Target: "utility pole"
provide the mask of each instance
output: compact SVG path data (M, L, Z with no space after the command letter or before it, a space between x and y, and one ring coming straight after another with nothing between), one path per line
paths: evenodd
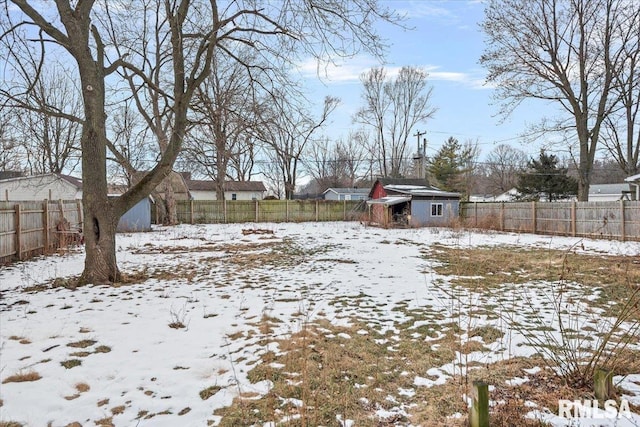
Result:
M425 168L424 164L426 152L426 137L424 140L424 145L421 150L420 137L426 134L426 131L422 132L418 131L413 135L417 137L417 154L414 158L414 160L418 160L419 167L418 176L420 179L424 178L424 170Z

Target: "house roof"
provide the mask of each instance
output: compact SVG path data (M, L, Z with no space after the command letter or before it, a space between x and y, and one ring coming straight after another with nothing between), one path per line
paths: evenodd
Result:
M79 178L68 175L60 174L55 174L59 177L65 180L79 189L82 189L82 180Z
M625 192L629 192L630 188L629 184L620 184L617 183L613 184L594 184L590 185L589 190L590 195L604 194L609 195L622 195L623 191Z
M226 181L224 184L224 191L233 191L262 192L267 191L262 181ZM210 180L188 180L186 181L189 191L216 191L215 181Z
M626 182L640 182L640 174L638 174L626 178L625 181Z
M337 194L359 194L364 195L368 194L370 190L367 188L360 188L342 187L344 188L331 187L324 191L322 194L326 194L328 192L333 192Z
M68 183L75 187L76 189L81 190L82 188L82 180L73 176L55 173L49 173L45 174L25 176L16 176L8 178L2 179L2 181L12 181L14 182L31 180L36 179L42 179L51 176L63 180Z

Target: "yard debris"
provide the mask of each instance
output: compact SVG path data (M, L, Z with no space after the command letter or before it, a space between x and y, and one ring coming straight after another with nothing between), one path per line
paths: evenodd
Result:
M256 234L260 235L269 234L274 234L274 230L264 229L242 229L242 234L245 235Z

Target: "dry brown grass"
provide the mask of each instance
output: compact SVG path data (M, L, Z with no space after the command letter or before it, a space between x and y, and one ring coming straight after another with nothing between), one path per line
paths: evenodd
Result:
M68 347L77 348L86 348L91 346L95 344L97 341L89 339L79 341L70 343L67 344Z
M94 422L96 426L107 427L115 427L115 425L113 423L113 417L107 417L97 420L94 421Z
M580 285L586 294L591 294L595 288L602 291L596 303L607 309L611 309L609 302L624 302L633 294L640 282L640 262L637 257L609 256L543 249L512 247L489 247L467 248L451 247L440 245L433 245L428 249L422 249L426 257L440 261L432 267L439 274L455 276L450 283L478 290L489 289L506 284L521 284L536 281L557 281L574 282Z
M81 393L86 392L90 390L90 386L86 383L78 383L74 386L77 391Z
M124 412L126 408L124 405L121 405L111 408L111 412L114 416L117 415L124 413Z
M211 386L204 389L199 392L199 396L200 396L202 400L206 400L214 395L219 391L223 388L222 387L215 385L216 386Z
M495 384L505 384L506 380L523 375L522 369L537 366L540 360L519 358L490 365L479 365L463 377L452 377L445 384L431 387L418 387L413 384L415 376L427 377L426 370L448 363L455 358L454 349L460 347L479 350L483 343L463 344L451 327L441 339L426 344L414 334L430 335L427 329L410 328L409 324L399 325L400 335L398 340L378 341L391 337L354 320L352 327L337 327L324 320L309 326L288 339L276 340L281 354L266 352L259 363L247 375L252 382L267 380L273 381L273 387L267 395L261 397L240 395L230 407L215 412L222 417L221 426L251 425L280 420L287 416L301 418L289 420L288 425L335 425L336 415L352 420L359 426L403 425L407 423L429 426L466 426L466 415L459 419L449 417L456 413L466 414L467 408L462 396L469 391L472 380L480 379ZM402 404L409 413L408 418L398 412L386 419L380 419L374 414L381 409L389 410ZM498 337L497 331L476 329L478 336L485 335L487 339ZM299 408L285 399L301 399L306 405ZM399 389L414 390L414 395L398 394ZM430 344L439 344L439 348L433 349ZM518 415L515 421L522 418L522 410ZM537 425L521 422L522 426ZM397 401L390 401L388 396L393 396Z
M29 382L36 381L42 378L40 374L32 370L28 370L30 371L20 372L10 376L6 378L2 381L3 384L15 382Z
M61 366L66 367L64 368L69 369L82 365L82 361L79 359L70 359L60 362Z

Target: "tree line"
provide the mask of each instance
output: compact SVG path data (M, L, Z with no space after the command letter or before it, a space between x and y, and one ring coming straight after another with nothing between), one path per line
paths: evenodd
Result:
M109 283L120 277L115 258L115 227L120 216L152 191L164 192L168 223L174 222L170 210L173 191L169 177L174 168L194 171L214 181L221 199L225 179L248 180L260 173L274 184L273 192L290 199L304 170L318 182L332 181L348 187L373 176L423 176L427 168L434 183L471 194L479 155L477 144L449 139L437 154L425 160L425 152L412 153L412 137L436 112L425 70L408 65L392 76L381 66L362 73L362 107L353 115L354 129L341 141L329 141L322 133L341 100L329 95L315 110L292 72L304 57L326 62L364 52L382 59L385 43L375 31L377 22L403 26L399 15L373 0L303 0L276 2L197 0L57 0L47 3L24 0L4 1L0 18L0 56L6 64L0 90L0 168L26 168L33 172L63 172L79 167L83 181L84 230L87 253L82 282ZM605 149L628 176L638 172L640 83L638 60L640 53L640 10L637 0L489 0L482 26L488 40L481 60L506 115L530 97L559 105L562 113L542 121L535 130L541 135L557 134L575 166L579 200L586 200L595 169L597 151ZM507 182L514 174L506 152L491 154L499 167L486 180ZM118 199L108 198L108 181L115 175L128 182L128 190Z

